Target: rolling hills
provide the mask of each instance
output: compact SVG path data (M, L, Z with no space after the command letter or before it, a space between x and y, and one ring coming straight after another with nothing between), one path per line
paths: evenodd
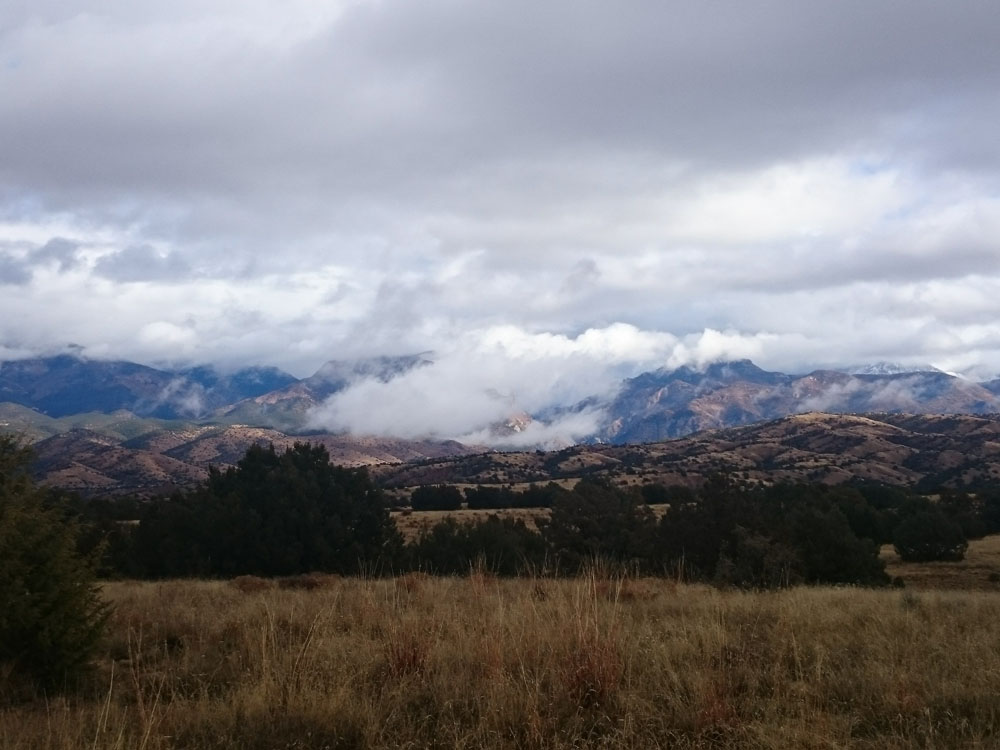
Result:
M617 485L631 486L653 483L695 486L712 473L728 470L747 480L764 482L803 481L833 484L856 481L869 481L909 487L965 486L1000 481L1000 416L871 414L867 415L842 415L806 413L744 427L707 431L683 438L635 445L580 445L553 452L496 452L421 461L406 465L376 467L376 474L385 486L402 487L429 484L503 484L571 480L589 476L605 477Z
M41 480L88 494L129 492L158 493L199 481L211 465L233 465L252 443L271 443L280 448L302 439L324 444L338 464L377 466L378 477L390 487L429 483L524 483L603 474L624 485L657 481L690 485L722 467L757 480L878 481L899 485L974 484L997 476L1000 379L978 383L928 367L912 369L884 363L849 370L816 370L802 376L766 371L747 360L649 371L623 381L611 399L588 398L582 405L555 405L537 414L512 412L507 424L484 425L496 448L536 420L554 422L579 407L601 414L596 430L579 444L559 451L497 452L444 439L430 428L426 439L340 434L307 429L316 408L345 389L365 380L386 382L434 364L427 354L329 362L302 380L274 368L251 367L224 375L207 366L165 371L128 362L96 361L73 355L0 363L0 429L34 445Z
M516 484L574 480L587 476L602 476L619 485L634 486L652 483L697 485L709 474L726 470L752 482L801 481L830 483L869 481L910 487L965 486L1000 481L1000 416L871 414L867 415L839 415L807 413L743 427L706 431L684 438L633 445L588 444L555 451L496 452L448 441L417 441L324 434L294 436L261 427L206 425L154 430L128 438L81 427L35 442L37 477L44 482L90 495L129 492L152 494L194 484L206 476L208 465L223 466L234 464L251 444L273 444L280 449L302 439L326 446L336 464L371 467L378 481L388 488L433 484Z

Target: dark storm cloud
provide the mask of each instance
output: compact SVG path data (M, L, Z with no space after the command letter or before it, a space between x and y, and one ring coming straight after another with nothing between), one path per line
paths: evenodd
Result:
M1000 66L994 32L1000 25L1000 9L991 3L965 3L943 10L937 2L825 4L751 1L735 8L706 3L463 3L441 1L357 4L349 7L337 22L279 53L215 31L185 35L185 23L128 24L113 13L76 14L51 27L25 24L2 37L7 56L20 62L0 75L4 99L0 136L3 181L37 191L62 206L89 191L102 198L157 198L181 207L179 220L204 229L238 231L238 223L255 215L236 206L267 204L275 217L317 222L327 198L371 199L400 194L424 207L447 208L464 192L463 175L486 169L492 176L483 193L510 190L519 170L503 171L519 160L572 163L581 158L634 155L712 168L754 167L772 160L848 148L890 146L928 164L996 163L997 141L983 124L996 109L995 84ZM185 202L204 200L202 217ZM129 205L102 206L129 216ZM50 58L46 48L57 43L61 54Z

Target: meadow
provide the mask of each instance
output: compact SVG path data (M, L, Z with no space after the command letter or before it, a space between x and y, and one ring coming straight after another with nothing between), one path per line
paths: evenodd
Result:
M619 577L596 570L574 579L501 579L477 570L464 577L435 578L415 573L391 579L311 575L275 580L247 577L227 581L108 582L103 594L114 606L108 639L88 683L73 693L0 708L0 747L12 750L126 749L461 748L983 748L1000 746L1000 596L980 568L942 563L936 581L985 581L978 591L803 587L768 593L729 591L664 579ZM994 536L970 547L970 564L992 565L1000 548ZM895 573L906 575L906 565L890 561Z

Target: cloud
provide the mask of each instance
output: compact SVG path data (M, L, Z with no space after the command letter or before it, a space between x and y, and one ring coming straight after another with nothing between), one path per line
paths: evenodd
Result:
M29 281L31 277L30 268L19 258L0 255L0 285L20 285Z
M615 324L602 329L589 329L574 337L524 331L512 326L501 326L467 334L446 351L436 353L431 364L408 371L388 381L365 378L334 394L310 414L310 427L366 434L445 438L504 447L568 445L596 431L602 416L600 405L582 405L596 395L598 402L611 398L626 378L646 369L691 365L702 368L714 362L741 358L751 351L760 355L765 343L776 337L746 336L737 333L708 330L680 341L669 334L643 331L626 324ZM502 426L522 413L555 415L528 423L522 431L512 432Z
M328 359L433 350L446 355L431 371L477 406L467 417L449 419L444 403L413 419L413 431L433 413L442 433L473 428L504 410L480 394L491 387L520 401L572 398L578 380L595 373L602 386L641 363L707 362L725 352L787 371L876 360L929 361L948 370L1000 372L1000 345L992 325L1000 314L1000 145L990 124L1000 116L1000 51L995 41L1000 5L915 0L905 6L849 0L834 5L758 0L723 10L709 3L629 1L615 4L385 0L181 3L41 1L0 8L0 237L0 346L43 351L77 341L91 354L161 362L266 363L306 376ZM338 406L346 424L379 390ZM391 387L392 403L406 403L405 381ZM561 372L582 371L553 385L546 369ZM414 381L413 395L431 387Z
M205 399L206 395L204 387L197 383L188 382L185 378L178 377L170 381L156 396L149 405L143 405L147 409L154 409L164 405L171 406L183 415L194 418L202 417L206 411Z
M94 266L95 274L114 281L123 282L158 281L172 281L186 276L189 271L187 264L176 255L157 251L149 245L141 245L126 248L120 251L100 258Z
M72 270L79 267L81 261L78 254L80 244L71 240L60 237L54 237L43 245L32 252L30 258L33 263L54 263L59 271Z

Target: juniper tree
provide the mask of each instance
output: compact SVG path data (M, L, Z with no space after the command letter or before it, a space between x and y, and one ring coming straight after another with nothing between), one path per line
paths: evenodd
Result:
M93 561L82 558L77 551L78 526L60 508L46 501L46 491L35 486L30 475L30 452L10 436L0 436L0 668L11 673L15 684L48 689L69 684L86 669L102 634L108 608L102 602L95 582Z

